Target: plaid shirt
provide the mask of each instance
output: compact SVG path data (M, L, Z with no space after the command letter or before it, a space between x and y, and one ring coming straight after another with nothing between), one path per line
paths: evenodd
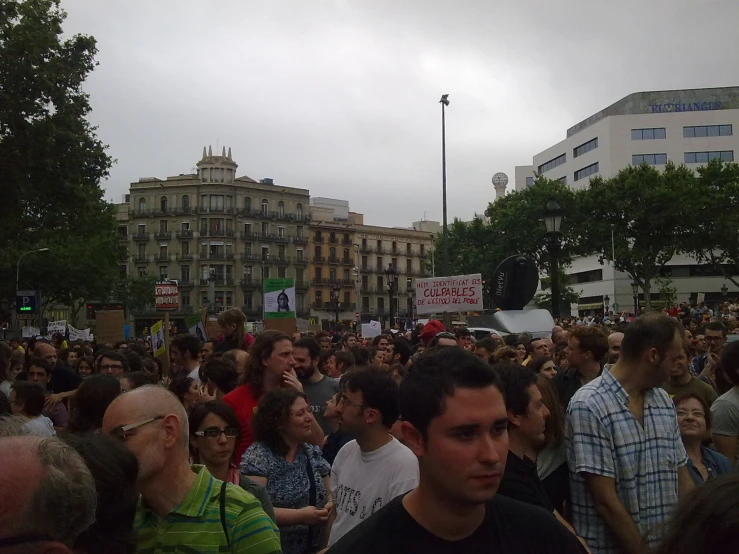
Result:
M665 391L659 387L646 391L644 401L644 426L638 422L628 408L629 398L622 385L605 369L601 376L579 389L568 406L565 433L570 480L574 526L579 535L583 537L594 554L620 553L620 549L605 522L596 511L592 497L587 489L582 473L590 473L614 479L619 499L631 516L641 534L651 531L646 538L649 545L655 545L661 537L656 527L665 522L674 511L678 498L677 468L687 464L687 456L680 437L674 405Z

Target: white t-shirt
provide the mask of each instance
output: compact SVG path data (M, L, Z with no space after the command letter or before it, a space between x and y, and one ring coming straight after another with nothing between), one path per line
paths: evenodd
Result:
M331 546L353 528L396 497L416 488L419 481L418 461L414 454L405 446L393 437L388 444L372 452L363 453L355 440L349 441L338 453L333 464L330 479L336 510L336 518L332 526L328 544Z
M188 377L193 379L197 384L199 387L202 384L200 379L199 372L199 366L198 364L188 375Z
M22 429L31 435L48 438L56 436L56 432L50 419L44 416L41 416L31 419L23 425Z

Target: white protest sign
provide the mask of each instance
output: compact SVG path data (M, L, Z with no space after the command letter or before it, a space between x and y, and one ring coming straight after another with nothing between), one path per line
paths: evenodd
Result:
M40 329L37 327L35 327L26 326L22 328L22 337L25 338L36 337L34 336L40 335Z
M65 334L67 326L67 325L65 320L49 322L47 326L47 333L51 335L58 333Z
M482 279L481 274L473 274L457 276L416 279L415 283L416 297L416 313L420 315L445 312L461 312L479 310L483 310Z
M90 341L92 340L89 328L81 330L75 328L68 324L69 338L70 342L75 341Z
M367 324L362 324L361 329L362 337L366 339L375 337L380 335L382 331L380 321L372 321Z

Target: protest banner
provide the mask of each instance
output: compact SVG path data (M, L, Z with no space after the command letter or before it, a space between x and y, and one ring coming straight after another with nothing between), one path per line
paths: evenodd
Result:
M124 329L126 322L123 310L105 310L96 312L95 334L96 334L98 343L114 345L117 342L125 340L125 334Z
M273 278L264 280L264 319L289 318L295 318L295 292L294 279L290 278Z
M34 337L38 335L40 335L40 329L37 327L28 326L24 326L22 329L22 337L25 338L29 338Z
M83 342L91 340L90 333L90 329L77 329L70 325L67 326L69 334L69 341L83 341Z
M47 326L47 333L52 336L56 333L60 333L64 335L66 331L66 321L64 320L49 322Z
M382 331L382 327L380 321L371 321L368 323L361 325L361 332L362 338L367 339L373 338L380 335Z
M162 319L151 326L151 339L153 354L155 358L165 353L166 349L165 344L164 325Z
M208 336L205 327L201 318L199 315L188 315L183 318L189 333L195 336L202 342L208 341Z
M415 283L416 299L416 313L420 315L425 314L459 312L478 310L483 310L482 279L481 274L473 274L456 276L416 279Z

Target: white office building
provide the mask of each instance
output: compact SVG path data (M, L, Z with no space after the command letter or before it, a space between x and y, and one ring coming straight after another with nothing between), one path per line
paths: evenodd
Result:
M515 189L519 190L533 184L536 172L551 179L559 179L573 188L585 188L592 176L613 177L624 167L645 162L660 168L669 161L685 164L694 169L714 158L735 162L735 151L739 152L739 117L739 87L661 91L633 93L568 129L566 139L534 156L532 165L515 167ZM571 286L581 294L579 305L573 307L573 313L601 312L606 295L612 308L633 310L632 282L627 274L615 271L609 264L601 265L596 255L576 259L568 270ZM678 300L716 302L722 299L722 287L728 287L728 295L736 295L738 290L710 267L698 265L694 259L686 256L677 256L671 260L667 274L677 289ZM651 298L656 299L659 293L653 289Z

